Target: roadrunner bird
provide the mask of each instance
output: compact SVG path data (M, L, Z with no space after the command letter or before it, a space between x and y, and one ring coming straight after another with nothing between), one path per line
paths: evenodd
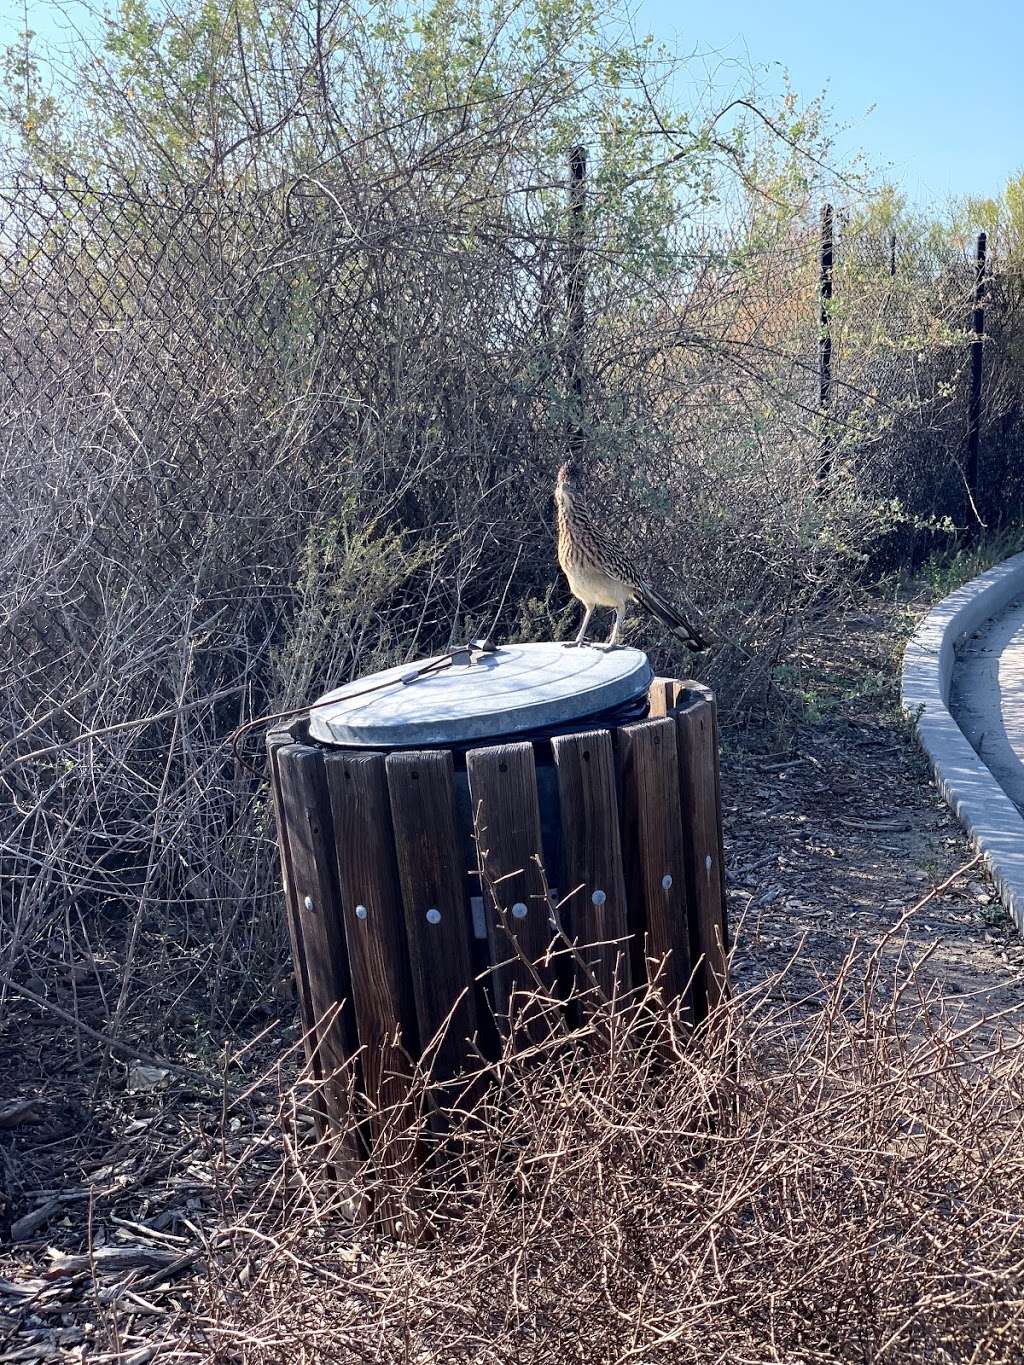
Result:
M650 585L611 536L595 522L586 508L577 471L572 461L567 461L559 470L555 491L558 537L558 561L567 578L573 595L581 601L585 609L582 625L572 645L582 646L592 613L597 606L614 608L616 617L607 645L614 648L618 643L628 601L636 601L672 630L673 634L693 651L705 650L709 643L682 615L679 611Z

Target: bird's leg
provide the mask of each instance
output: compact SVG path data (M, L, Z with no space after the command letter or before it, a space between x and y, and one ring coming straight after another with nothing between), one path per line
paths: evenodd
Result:
M610 636L604 647L609 650L615 649L618 645L621 631L624 622L625 612L624 607L620 605L615 608L615 618Z
M566 642L565 647L582 647L586 631L588 624L594 610L593 605L586 605L583 620L579 631L574 640L570 642Z

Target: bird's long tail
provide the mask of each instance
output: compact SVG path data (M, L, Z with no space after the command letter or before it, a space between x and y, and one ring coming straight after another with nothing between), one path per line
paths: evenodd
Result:
M707 649L712 641L707 632L698 631L676 608L647 584L640 584L636 590L637 600L660 621L671 629L673 634L692 651L697 652Z

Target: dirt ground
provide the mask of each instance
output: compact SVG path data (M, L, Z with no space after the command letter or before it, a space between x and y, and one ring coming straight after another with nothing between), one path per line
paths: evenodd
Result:
M182 1074L153 1069L144 1059L98 1066L103 1047L24 997L8 1001L8 1040L0 1057L0 1236L16 1236L0 1249L0 1363L65 1359L143 1363L176 1346L194 1278L202 1274L206 1246L233 1219L216 1177L276 1110L282 1052L296 1043L293 1020L277 1020L239 1056L239 1039L219 1078L215 1052L202 1067L194 1056L177 1058ZM909 908L971 860L969 845L937 794L898 710L896 666L900 634L891 614L872 614L844 624L833 640L821 639L797 670L809 713L782 741L725 732L723 772L730 910L736 941L733 981L741 991L794 960L780 988L798 1009L821 976L829 977L854 943L876 944ZM1016 1012L1024 986L1024 947L977 865L909 918L906 954L929 955L925 970L974 1019ZM254 1187L277 1167L279 1151L268 1137L265 1160L248 1161L245 1180ZM102 1006L94 1000L95 1026L102 1029Z
M800 948L785 977L785 990L794 1001L813 990L817 977L831 975L854 945L868 950L892 930L910 908L973 861L942 892L909 917L894 941L904 952L903 966L925 958L921 980L938 982L968 1020L1005 1015L1024 1001L1024 945L955 818L939 797L925 760L898 708L898 660L901 638L889 613L849 620L833 640L821 639L806 661L804 687L817 718L800 725L783 751L756 753L726 741L722 783L728 857L730 917L735 930L734 980L740 989L785 966Z

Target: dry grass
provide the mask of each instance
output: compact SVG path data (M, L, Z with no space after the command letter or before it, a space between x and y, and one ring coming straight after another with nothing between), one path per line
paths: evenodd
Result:
M918 972L905 935L916 908L869 955L853 953L806 1001L779 1007L784 974L729 1002L692 1038L648 996L628 1015L598 1008L586 1027L526 1056L511 1049L486 1071L491 1084L473 1112L448 1102L446 1146L418 1165L408 1160L411 1141L424 1153L426 1127L393 1114L373 1158L345 1188L332 1194L294 1142L297 1090L243 1151L219 1163L222 1217L194 1305L167 1330L166 1345L186 1358L205 1361L630 1362L1020 1361L1024 1349L1024 1301L1018 1288L1024 1250L1024 1055L1017 1027L965 1021ZM245 1170L280 1142L285 1156L270 1179L248 1180ZM368 1208L374 1202L405 1226L383 1233ZM444 1101L423 1079L412 1107Z

